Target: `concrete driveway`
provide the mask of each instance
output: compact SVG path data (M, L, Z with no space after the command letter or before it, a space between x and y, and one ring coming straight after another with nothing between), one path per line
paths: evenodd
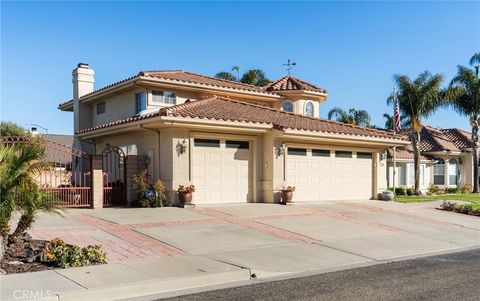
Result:
M471 247L480 247L480 218L435 210L439 203L404 204L391 202L367 201L363 202L330 202L297 204L286 206L271 204L243 204L200 206L191 209L165 208L148 209L142 208L112 208L97 210L68 210L64 218L44 214L30 232L34 238L47 239L62 237L68 242L81 245L92 244L102 244L108 253L110 262L122 262L170 256L182 256L193 255L246 268L259 277L277 274L309 271L334 266L358 264L374 261L383 261Z

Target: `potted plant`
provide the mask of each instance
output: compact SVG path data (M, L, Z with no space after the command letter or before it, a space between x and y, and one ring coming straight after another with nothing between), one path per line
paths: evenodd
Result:
M295 192L295 187L291 186L286 186L288 187L282 187L281 194L281 204L282 204L286 205L288 202L292 202L293 194L294 190Z
M186 205L190 205L192 202L192 193L195 192L195 186L193 185L185 186L180 184L177 190L178 197L180 202L180 206L184 207Z

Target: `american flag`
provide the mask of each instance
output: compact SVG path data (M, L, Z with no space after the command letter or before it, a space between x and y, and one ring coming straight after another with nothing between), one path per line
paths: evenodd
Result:
M397 95L396 91L393 92L394 106L394 132L397 133L401 131L401 119L400 112Z

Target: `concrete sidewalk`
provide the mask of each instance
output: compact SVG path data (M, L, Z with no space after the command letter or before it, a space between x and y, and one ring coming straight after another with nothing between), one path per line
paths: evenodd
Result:
M102 244L109 254L109 264L79 268L1 276L1 300L37 300L45 296L52 300L117 300L160 294L171 295L183 290L200 290L304 274L325 272L425 256L434 254L480 248L480 218L445 212L434 209L439 203L406 204L372 201L360 202L331 202L296 204L292 206L265 204L245 204L204 206L191 209L167 208L149 209L139 208L125 209L115 208L99 210L70 210L64 218L43 214L31 233L35 238L48 239L58 236L74 244Z

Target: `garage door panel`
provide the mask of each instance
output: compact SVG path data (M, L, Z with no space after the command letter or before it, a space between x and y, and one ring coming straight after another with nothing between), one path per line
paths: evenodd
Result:
M226 148L225 140L220 140L220 146L214 147L194 147L192 159L192 181L197 189L194 198L194 203L225 203L244 202L248 200L250 196L249 191L249 185L251 154L249 149Z
M294 196L294 201L340 200L367 199L371 198L372 178L372 163L371 159L358 159L354 156L351 158L340 158L333 156L328 157L314 156L311 155L311 150L307 150L307 156L292 155L288 155L287 160L286 169L287 184L295 186L296 190Z

